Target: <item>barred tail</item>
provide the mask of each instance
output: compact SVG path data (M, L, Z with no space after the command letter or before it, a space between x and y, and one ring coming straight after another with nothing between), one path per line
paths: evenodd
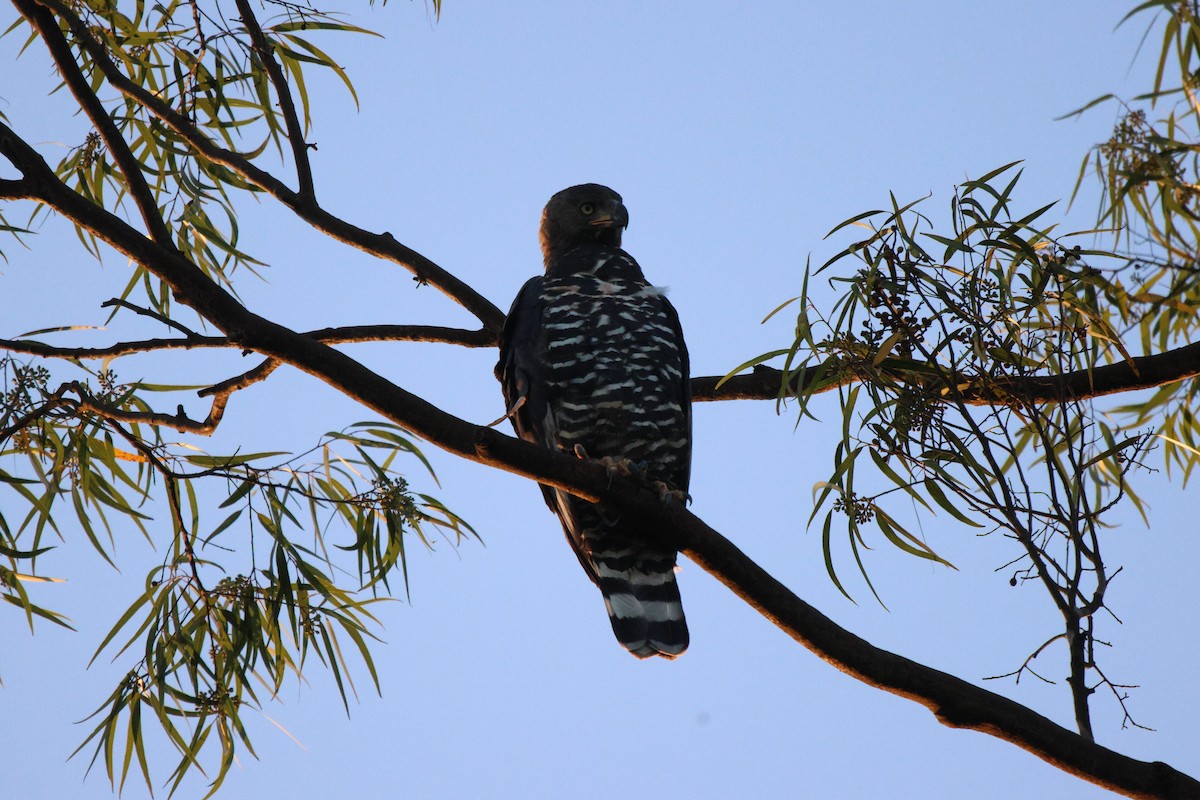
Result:
M689 636L675 576L677 552L650 545L641 537L623 530L618 522L618 516L601 505L579 500L559 490L553 490L547 496L552 499L569 541L585 570L601 591L614 633L620 644L638 658L657 656L672 659L683 653L689 644Z
M635 565L623 570L610 567L611 560L628 562L628 558L606 558L609 554L592 554L599 576L598 585L602 593L615 636L622 645L639 659L657 656L673 659L685 651L690 640L674 571L675 553L659 554L655 557L645 552L638 554Z

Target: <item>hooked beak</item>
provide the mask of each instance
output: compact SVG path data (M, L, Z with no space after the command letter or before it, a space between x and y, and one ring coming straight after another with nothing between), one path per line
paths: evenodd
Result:
M628 227L628 213L623 204L618 201L614 201L606 213L599 215L588 222L590 226L624 229Z

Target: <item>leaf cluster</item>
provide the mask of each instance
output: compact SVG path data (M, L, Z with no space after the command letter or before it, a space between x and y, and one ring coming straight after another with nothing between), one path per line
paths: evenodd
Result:
M275 2L270 5L280 16L251 35L238 9L227 8L229 4L188 2L138 3L62 3L57 21L87 84L111 121L112 132L92 128L54 168L65 184L97 206L126 212L144 182L171 245L224 287L233 289L232 277L240 267L256 271L266 265L240 247L236 198L242 192L259 193L262 188L192 145L185 136L142 101L138 94L151 96L198 131L251 162L270 157L278 162L290 156L289 117L273 90L263 54L268 51L299 99L296 120L306 136L314 125L306 71L318 67L337 76L357 104L354 87L345 71L313 38L325 32L376 35L308 5ZM170 314L171 292L143 265L135 264L121 299L137 296L161 314ZM135 174L107 147L106 136L116 136L126 142L137 169ZM97 259L102 256L102 244L86 225L74 225L78 238ZM5 33L13 36L28 24L21 17ZM26 229L49 209L36 206ZM40 37L30 30L23 51ZM65 79L55 91L73 90Z
M1097 214L1100 224L1113 230L1113 248L1124 261L1109 279L1118 291L1104 312L1110 324L1147 352L1162 352L1197 339L1200 300L1200 192L1200 101L1196 95L1200 70L1200 5L1191 1L1149 0L1129 11L1122 23L1148 19L1146 39L1158 42L1153 77L1148 90L1128 100L1105 94L1072 113L1077 116L1101 104L1118 103L1121 113L1110 138L1094 147L1082 161L1076 193L1087 179L1094 179L1103 190ZM1186 482L1200 457L1200 423L1192 412L1198 388L1195 380L1164 385L1144 401L1117 409L1137 424L1153 426L1159 436L1168 469L1179 469Z
M58 95L70 95L88 126L66 156L51 166L18 138L5 138L5 155L23 177L4 185L9 198L35 199L28 222L18 228L0 216L2 230L19 237L52 212L68 216L84 249L100 259L119 231L152 244L154 257L129 258L129 276L121 295L102 305L164 324L182 337L125 342L102 350L59 347L39 340L79 326L42 330L7 341L0 366L0 572L0 595L28 616L68 625L66 615L34 603L27 586L53 580L41 574L61 544L73 545L73 519L94 551L115 567L117 550L133 530L163 554L139 594L96 649L130 663L127 676L93 715L95 725L83 745L121 787L135 765L149 789L154 783L144 742L154 727L181 756L166 782L173 793L193 768L209 774L215 792L240 749L254 753L244 715L275 697L287 677L316 662L333 675L344 703L355 690L349 667L355 653L378 686L370 650L373 604L407 583L410 546L457 545L474 530L437 499L409 486L411 467L434 475L408 430L389 422L361 423L326 436L303 453L208 452L169 433L212 435L232 394L267 378L281 362L267 357L245 373L205 388L118 380L112 362L165 348L232 347L230 338L205 336L180 321L180 293L162 275L158 261L178 259L214 289L236 295L235 280L266 265L239 245L238 203L266 193L329 226L349 227L317 207L311 166L313 111L308 87L313 68L334 74L358 102L347 72L316 42L332 34L371 34L311 5L269 0L263 23L249 2L46 2L16 2L20 16L5 35L27 35L22 51L43 44L59 71ZM206 420L158 411L157 403L197 389L212 402ZM296 176L294 190L259 164L283 165ZM401 338L437 337L438 329L414 326L400 331ZM379 338L365 329L349 334L349 340ZM214 320L190 300L203 326ZM57 194L77 213L46 198Z
M111 647L114 660L135 657L127 675L92 716L97 722L84 743L115 783L123 786L133 764L153 791L144 738L149 722L157 726L181 756L168 781L172 792L192 767L211 773L213 791L220 785L240 747L254 753L243 716L274 697L290 674L299 678L312 655L332 674L345 704L354 688L347 652L354 653L379 687L368 644L375 619L370 607L391 591L391 580L398 575L406 585L409 546L435 548L440 540L455 546L475 531L434 497L413 490L398 468L411 457L432 476L430 464L402 429L386 422L361 423L328 435L307 453L205 453L190 445L165 441L158 427L121 424L102 414L141 407L136 386L122 385L109 371L51 389L49 370L4 358L0 365L5 380L0 417L0 460L25 468L0 470L0 488L11 494L0 503L0 577L5 599L34 615L66 626L64 614L34 605L23 585L41 581L37 571L68 531L60 508L66 503L94 550L112 564L124 531L132 527L164 551L162 561L149 572L144 588L104 638L95 655ZM215 766L206 765L203 755L211 744L219 751Z
M804 279L792 345L757 360L784 356L781 400L795 400L802 415L812 415L811 399L828 385L837 385L842 429L830 476L817 485L811 522L820 519L827 572L842 592L849 595L835 566L835 531L841 527L856 567L874 593L862 554L872 546L866 531L873 526L890 544L911 555L949 565L922 536L903 522L894 504L898 496L929 513L941 512L984 533L1001 532L1019 545L1018 555L1004 566L1015 570L1013 584L1033 580L1050 592L1071 634L1084 648L1076 663L1080 677L1095 666L1091 620L1105 605L1105 591L1114 572L1103 561L1101 535L1107 514L1124 498L1141 507L1126 478L1153 441L1147 434L1128 432L1064 390L1051 404L1022 391L1031 381L1090 370L1107 361L1132 359L1107 311L1125 296L1100 266L1113 262L1111 253L1082 249L1043 221L1051 205L1021 214L1013 201L1021 172L1012 163L962 185L951 200L948 231L922 212L920 201L860 214L833 229L865 229L868 235L852 242ZM825 273L838 300L824 312L809 298L809 281Z

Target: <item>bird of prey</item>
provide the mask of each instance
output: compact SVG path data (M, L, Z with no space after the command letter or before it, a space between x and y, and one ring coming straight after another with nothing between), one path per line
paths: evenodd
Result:
M629 217L620 195L605 186L584 183L556 193L544 208L540 232L545 272L522 286L504 325L496 374L502 384L510 419L521 438L570 455L603 460L613 469L620 465L673 495L686 496L690 476L691 422L688 356L676 312L661 289L648 284L638 263L619 246ZM687 648L688 633L674 573L678 552L649 542L612 507L584 501L560 490L541 486L547 503L558 518L585 571L602 592L615 637L635 656L675 658Z

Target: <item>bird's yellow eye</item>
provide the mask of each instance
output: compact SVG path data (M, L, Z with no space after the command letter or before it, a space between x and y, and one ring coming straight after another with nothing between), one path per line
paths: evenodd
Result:
M591 215L595 210L594 204L590 203L583 203L580 207L580 211L585 215Z

